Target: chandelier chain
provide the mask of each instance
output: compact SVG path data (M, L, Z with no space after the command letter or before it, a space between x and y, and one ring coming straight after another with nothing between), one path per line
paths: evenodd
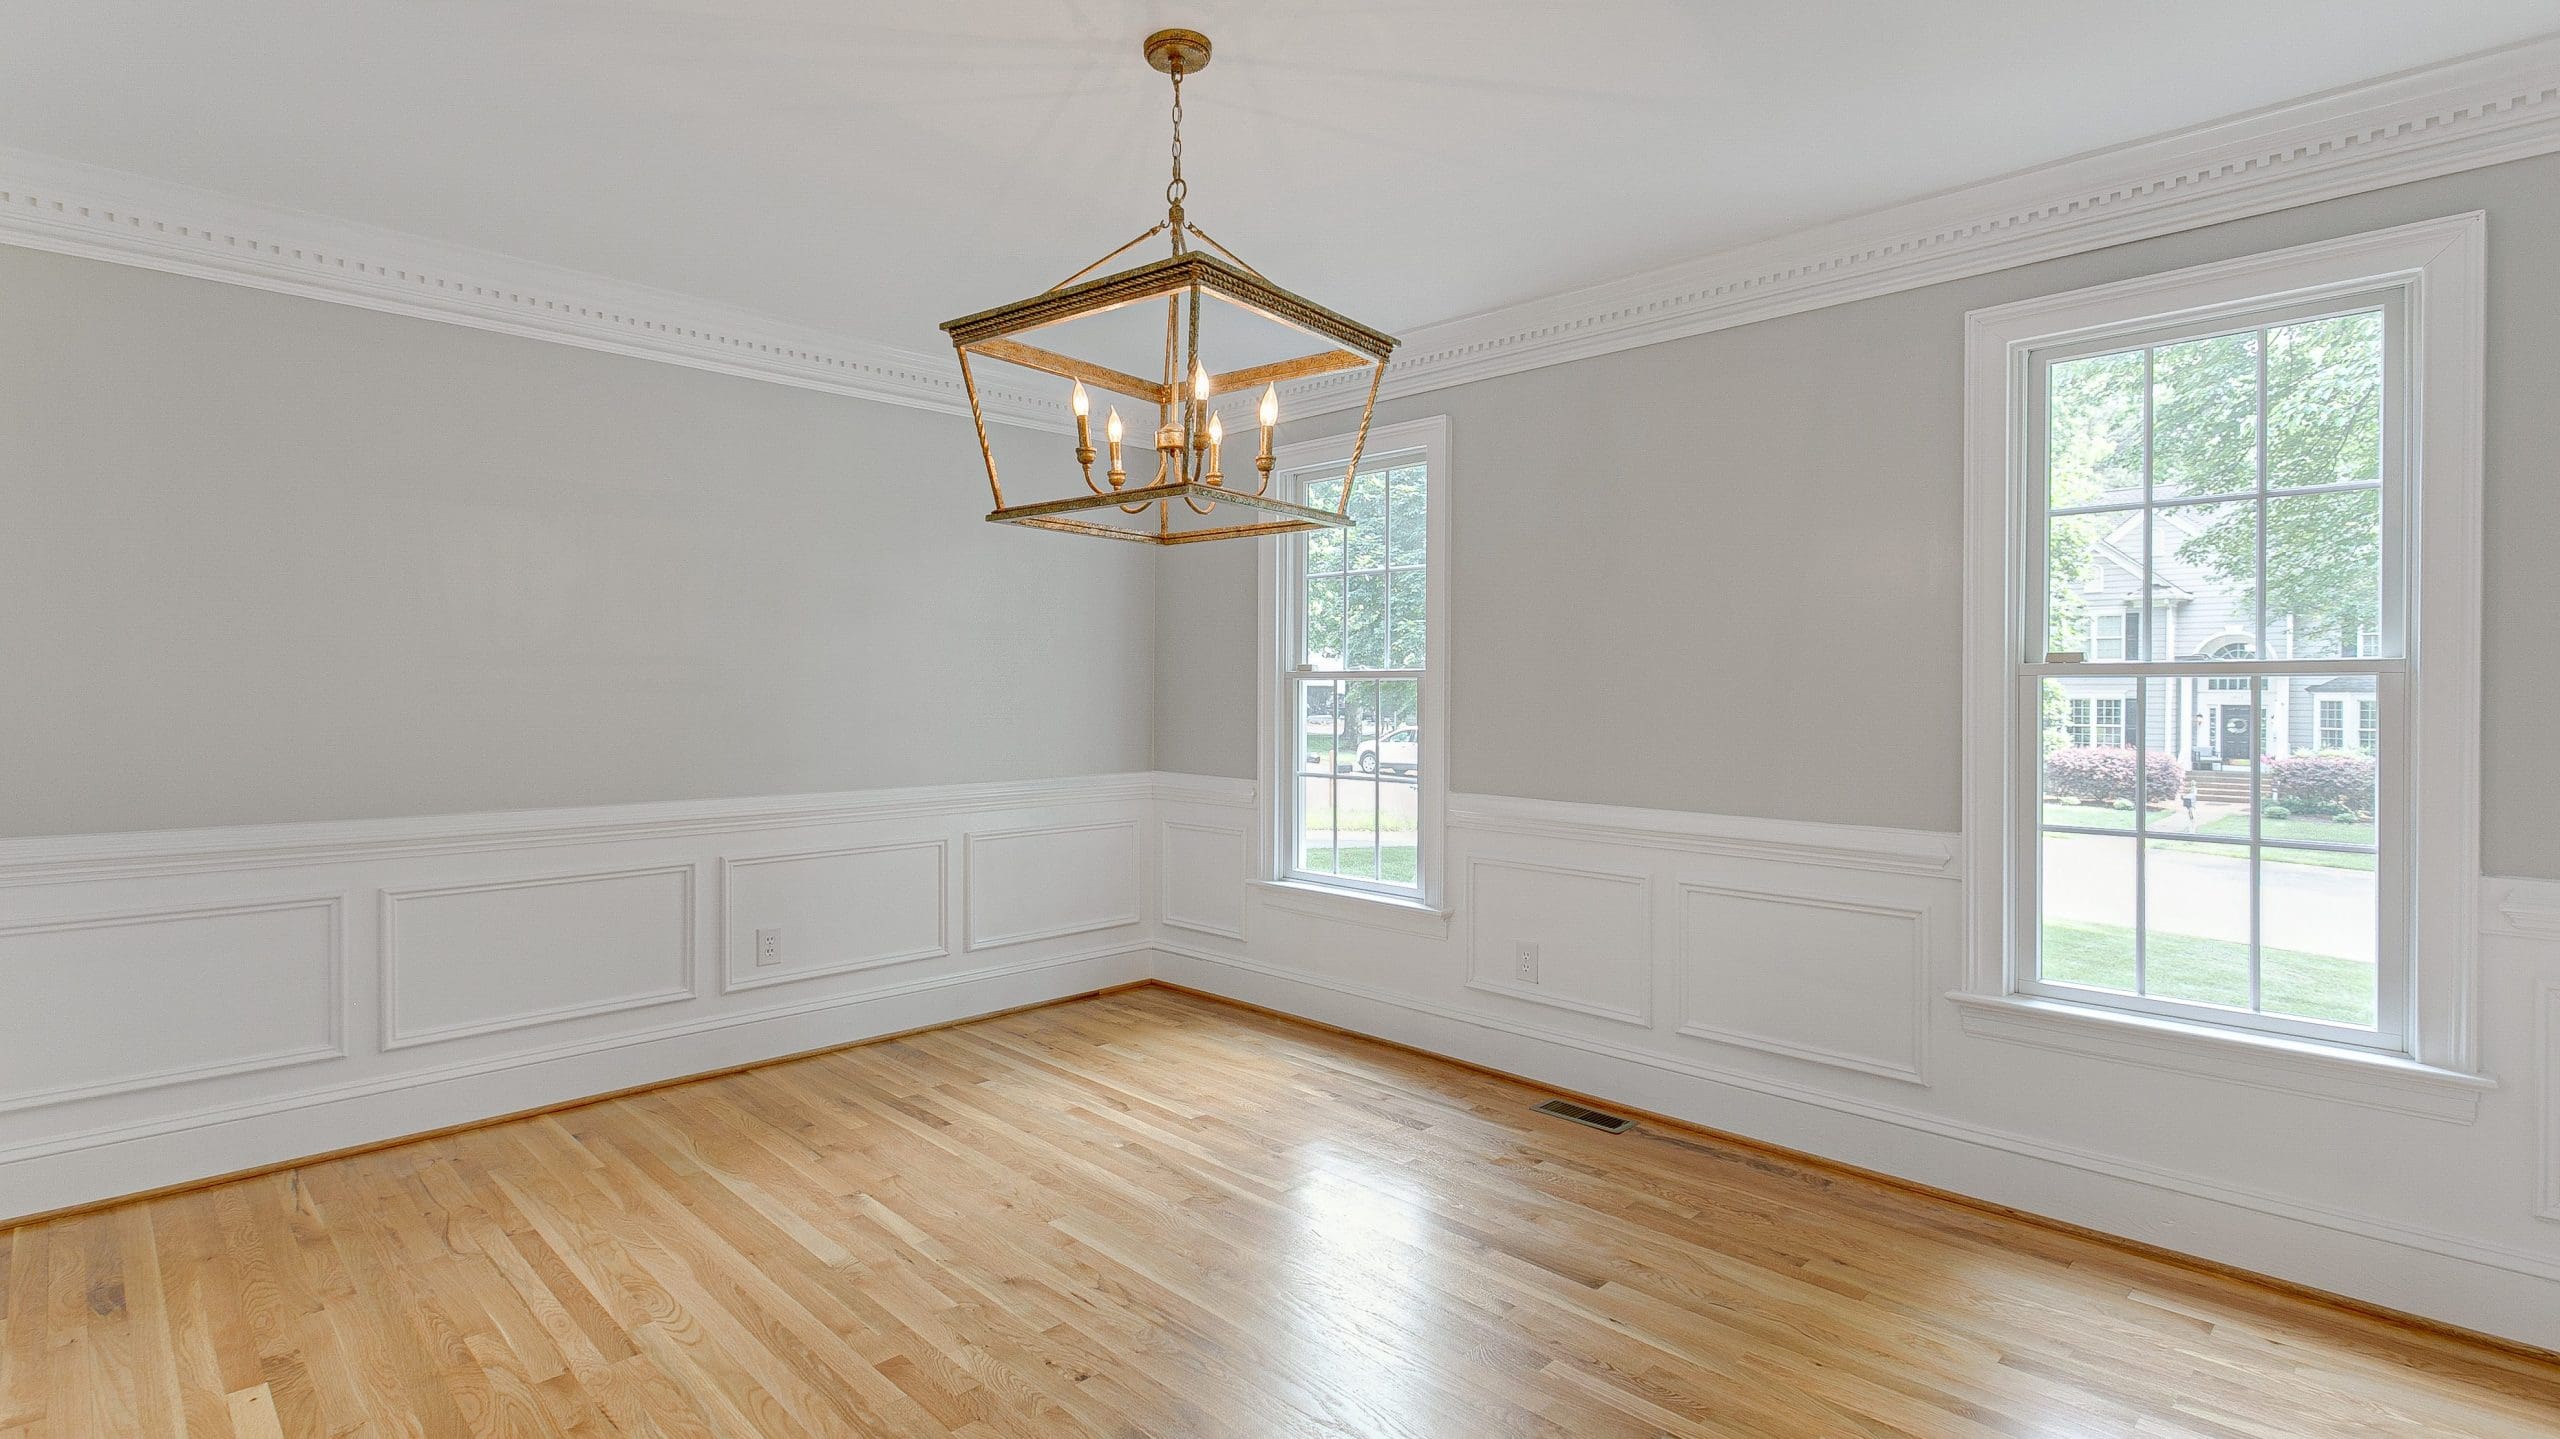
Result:
M1150 67L1170 78L1167 208L1159 222L1037 296L947 321L994 505L989 521L1162 545L1348 528L1351 474L1358 474L1383 371L1396 340L1282 289L1186 217L1184 81L1209 62L1211 42L1199 32L1175 28L1150 33L1142 48ZM1088 493L1012 504L1000 481L988 425L989 394L978 384L977 362L998 362L1066 380L1075 441L1071 455ZM1270 493L1280 384L1357 367L1369 370L1367 393L1339 499L1323 507ZM1065 322L1159 299L1165 306L1163 372L1154 378L1016 339ZM1224 312L1259 315L1317 348L1297 354L1236 356L1261 362L1212 374L1205 351L1211 301ZM1213 390L1247 401L1258 387L1262 403L1232 436L1210 403ZM1101 274L1161 233L1169 237L1173 254ZM1251 491L1225 483L1240 445L1261 478ZM1208 519L1176 531L1172 500L1179 498L1185 515ZM1133 402L1156 409L1151 435L1142 408L1125 419L1121 407ZM1107 445L1109 488L1093 473ZM1138 466L1149 448L1157 453L1152 480ZM1107 411L1093 389L1118 399Z
M1181 92L1183 73L1178 64L1171 72L1173 96L1169 114L1171 123L1171 177L1164 193L1176 228L1176 249L1181 249L1179 230L1181 209L1187 194L1187 185L1182 172L1183 144L1181 129L1183 117Z

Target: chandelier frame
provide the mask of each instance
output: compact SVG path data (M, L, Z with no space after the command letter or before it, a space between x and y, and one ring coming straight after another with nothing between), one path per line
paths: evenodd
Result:
M1172 173L1165 220L1040 294L944 322L961 370L993 501L987 521L1148 543L1172 544L1348 527L1352 484L1395 338L1275 284L1186 218L1181 162L1182 77L1208 63L1209 42L1194 31L1159 31L1143 47L1151 66L1173 77ZM991 360L1039 371L1074 383L1078 462L1088 494L1007 505L978 388L975 360ZM1278 383L1361 368L1371 373L1339 501L1330 508L1269 495ZM1167 306L1162 377L1149 378L1030 343L1021 337L1064 323L1159 299ZM1319 342L1319 349L1290 358L1210 373L1199 349L1203 301L1221 302ZM1123 469L1118 413L1113 409L1108 488L1095 482L1086 385L1157 408L1152 447L1159 461L1154 479L1131 486ZM1208 397L1263 387L1257 487L1228 486L1222 472L1221 429ZM1088 279L1095 271L1159 234L1169 234L1172 254ZM1253 513L1241 523L1174 529L1174 504L1203 517L1225 503ZM1191 248L1195 237L1217 253ZM1153 511L1154 523L1130 522Z

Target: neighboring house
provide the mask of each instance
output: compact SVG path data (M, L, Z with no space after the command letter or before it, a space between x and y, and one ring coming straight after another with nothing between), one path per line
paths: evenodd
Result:
M2198 509L2159 509L2148 620L2156 639L2148 657L2186 661L2252 658L2253 599L2206 566L2180 558L2180 547L2200 534L2206 522ZM2144 724L2147 747L2174 755L2193 771L2246 765L2250 750L2249 681L2245 678L2180 677L2154 681ZM2339 749L2374 753L2379 735L2373 677L2300 675L2271 681L2261 706L2266 757ZM2100 517L2113 525L2093 537L2085 579L2073 589L2082 607L2081 644L2093 663L2145 657L2142 511ZM2118 747L2134 743L2128 732L2133 680L2097 676L2057 680L2063 698L2058 723L2074 746ZM2270 615L2271 659L2294 658L2294 625L2290 616ZM2370 655L2378 648L2379 632L2368 626L2358 639L2359 652Z

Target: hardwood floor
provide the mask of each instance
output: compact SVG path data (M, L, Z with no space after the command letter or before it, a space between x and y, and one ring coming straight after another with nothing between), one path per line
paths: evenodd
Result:
M1650 1123L1613 1137L1528 1112L1541 1092L1457 1067L1159 988L1028 1011L0 1233L0 1437L111 1435L1048 1436L1056 1435L2479 1436L2560 1434L2560 1368L2147 1260L2078 1238Z

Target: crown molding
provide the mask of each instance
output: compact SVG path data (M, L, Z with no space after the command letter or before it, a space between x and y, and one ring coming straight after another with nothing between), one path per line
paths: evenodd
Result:
M2097 151L1864 215L1617 280L1409 332L1383 378L1382 397L1410 395L1624 350L2560 150L2560 33L2480 55L2390 76L2120 147ZM1356 407L1364 392L1343 376L1327 376L1283 387L1294 415Z
M141 175L0 147L0 243L62 253L930 411L966 415L970 408L956 363L949 357L821 331L708 301L601 276L320 215L274 207ZM1050 430L1067 427L1066 410L1055 398L981 383L989 420Z
M1652 271L1409 332L1383 383L1383 397L1421 393L2560 150L2560 34L2074 158ZM821 331L672 292L28 152L0 149L0 241L944 413L969 412L957 367L948 357ZM982 385L989 420L1041 429L1067 428L1064 406L1027 390ZM1293 415L1356 407L1364 392L1339 374L1284 386Z

